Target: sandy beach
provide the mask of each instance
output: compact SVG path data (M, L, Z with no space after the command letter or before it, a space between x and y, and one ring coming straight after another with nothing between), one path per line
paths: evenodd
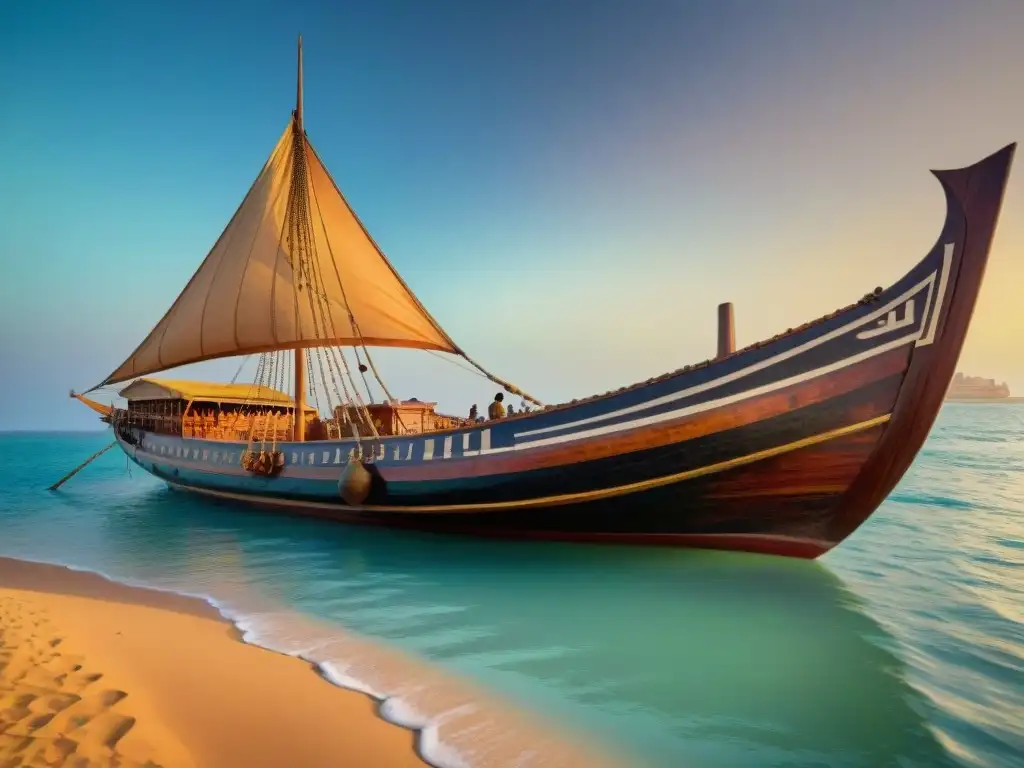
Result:
M99 576L58 567L0 558L0 766L150 766L214 768L280 766L425 766L415 751L414 734L381 719L371 698L333 686L317 675L309 663L239 642L239 632L204 601L116 584Z

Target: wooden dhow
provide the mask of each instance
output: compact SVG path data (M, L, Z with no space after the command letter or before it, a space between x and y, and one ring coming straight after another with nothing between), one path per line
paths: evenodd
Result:
M291 120L239 209L182 293L148 336L99 386L134 380L123 392L129 407L110 412L118 444L136 464L175 487L215 498L345 521L510 537L722 548L813 558L827 552L863 523L899 481L927 437L954 371L982 282L1015 144L963 169L935 172L946 198L946 220L932 250L900 280L825 318L738 351L733 350L731 307L722 306L718 358L628 388L568 404L547 407L502 379L479 369L509 392L541 407L528 413L480 422L440 416L429 403L395 400L379 376L369 348L387 346L431 350L470 359L426 310L374 243L326 170L303 129L301 39L297 106ZM255 383L244 385L214 385L145 378L176 366L235 355L260 355ZM384 395L375 400L368 375Z

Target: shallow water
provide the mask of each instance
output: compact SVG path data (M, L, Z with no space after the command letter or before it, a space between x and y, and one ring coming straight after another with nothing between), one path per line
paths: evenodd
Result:
M0 554L72 564L136 582L212 596L240 616L256 640L281 650L308 653L374 688L388 675L329 638L338 626L418 655L462 674L598 744L611 744L639 766L1024 766L1024 405L947 405L913 469L874 517L844 545L816 564L740 554L485 541L357 527L257 513L174 493L111 451L54 494L43 489L110 439L108 434L0 434ZM262 608L254 596L297 613Z

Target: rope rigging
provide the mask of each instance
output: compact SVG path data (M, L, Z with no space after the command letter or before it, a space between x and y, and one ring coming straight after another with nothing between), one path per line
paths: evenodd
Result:
M246 355L243 359L238 368L235 374L232 378L230 383L235 384L244 367L248 362L252 355Z
M375 379L402 432L411 432L402 421L397 401L379 373L355 316L330 239L324 230L319 247L327 251L320 254L314 222L323 228L323 215L307 168L307 142L297 114L293 118L291 183L288 190L278 249L291 266L297 336L304 339L310 329L317 343L308 345L305 357L305 394L316 416L306 426L321 431L310 439L342 439L349 432L355 443L349 459L356 462L370 461L382 451L381 427L368 406L377 404L369 380ZM296 419L307 419L307 413L297 413L294 405L277 408L267 403L274 393L285 393L292 378L292 354L289 350L260 353L254 382L242 410L250 417L246 448L240 463L252 472L275 475L285 463L277 443L288 438L279 423L282 415L289 429L294 430ZM500 385L508 392L543 407L542 403L512 384L493 375L456 347L457 352L472 369L444 356L451 363ZM323 270L332 268L342 301L330 300ZM329 341L333 339L352 339L352 365L344 348ZM247 360L243 360L232 382L238 378ZM335 316L339 303L345 318ZM277 324L273 305L271 322Z
M354 443L337 487L346 503L357 507L369 496L374 477L363 465L385 456L382 436L436 430L467 424L467 420L434 413L432 403L397 400L381 377L348 297L352 289L358 302L384 297L359 312L376 343L413 347L427 345L462 358L472 369L447 360L501 386L505 390L543 408L542 403L516 386L490 373L457 347L410 290L349 205L307 138L302 123L302 45L299 37L297 98L292 120L220 238L166 314L135 351L105 382L123 382L156 371L260 349L255 374L247 389L236 383L254 353L244 356L228 385L197 387L194 382L184 382L168 397L136 397L142 404L125 409L109 408L72 393L117 429L119 439L136 446L149 428L202 439L246 441L239 462L249 472L272 477L286 465L279 443L310 441L341 439L349 431ZM207 307L216 283L220 302L234 293L234 338L214 343L211 355L204 344ZM336 222L341 209L340 233L357 224L366 241L350 241L348 253L335 254L326 222ZM327 219L317 200L317 187L325 176L332 187L327 187ZM247 247L233 244L232 234L243 230L248 240L252 223L256 223ZM420 414L421 423L414 429L403 423L402 411ZM294 310L293 326L278 322L278 312ZM377 256L392 273L379 280ZM397 299L404 313L389 313L388 301ZM264 224L274 228L276 236L258 238ZM373 378L384 394L379 403L369 379ZM293 307L285 311L286 291L290 283ZM250 280L248 269L257 263L262 271ZM248 328L244 342L240 337L240 318ZM341 278L341 265L348 269L349 286ZM225 284L217 280L221 273L231 276ZM290 381L295 384L291 400L287 391ZM212 271L210 280L194 279ZM105 383L86 391L110 388Z

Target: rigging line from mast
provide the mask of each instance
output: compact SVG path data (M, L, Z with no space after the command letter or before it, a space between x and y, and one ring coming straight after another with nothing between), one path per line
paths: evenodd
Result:
M327 297L313 228L312 213L315 206L323 225L323 216L315 199L315 187L313 206L309 206L309 191L311 187L305 153L307 142L297 131L293 138L295 163L293 170L293 185L299 188L294 207L289 212L295 240L295 248L299 277L297 284L303 282L307 292L314 335L318 338L337 338L337 333L331 304ZM355 403L357 416L364 422L374 441L379 442L380 437L371 415L362 398L343 351L330 345L323 349L316 347L317 362L325 390L328 386L328 378L324 370L323 363L325 356L337 397L344 404ZM331 259L353 331L361 339L360 333L349 304L325 229L324 234ZM360 438L355 424L350 424L357 444ZM337 389L338 378L344 391L344 399ZM348 383L353 387L350 395Z
M364 344L363 348L367 358L367 362L376 379L380 385L388 401L395 406L400 405L400 401L395 398L388 389L382 378L378 372L367 347ZM396 419L403 430L410 431L406 426L397 408L395 412Z
M342 299L353 331L364 350L369 366L388 400L394 407L400 403L390 392L382 377L373 362L360 328L350 304L333 251L327 231L315 186L311 185L313 204L321 224L331 263L334 268L335 276L342 294ZM374 400L365 374L365 369L359 357L358 346L353 345L360 372L370 400ZM398 410L395 410L395 416L403 431L408 429ZM332 329L332 336L334 324L333 313L329 312ZM345 362L344 351L339 348L338 353ZM346 360L345 365L346 371L350 373ZM321 297L326 298L326 293L320 293ZM305 145L312 149L311 145L307 141ZM377 429L371 427L375 435ZM354 381L353 388L358 391ZM317 266L319 270L319 260Z
M328 317L333 318L329 311L325 314L325 302L319 289L320 283L316 270L315 246L310 235L311 223L308 216L308 206L304 206L304 210L294 211L292 224L295 228L296 240L296 252L298 261L300 281L304 276L314 333L317 338L322 338L321 329L322 322L324 335L328 333L327 322ZM327 360L327 367L336 396L343 406L354 401L349 392L348 385L341 371L341 367L329 348L325 354L318 346L315 351L322 384L328 399L330 398L328 377L324 370L324 356ZM310 381L316 386L311 356L308 360ZM358 408L357 415L369 424L369 418ZM339 378L344 395L338 391L338 382ZM314 297L319 297L321 301L314 303ZM301 173L301 167L297 166L297 173ZM304 186L307 181L300 179ZM360 437L355 433L357 441Z
M194 362L234 354L260 354L268 387L274 385L282 369L279 350L294 349L296 439L301 441L305 423L302 401L312 390L318 412L321 406L316 379L317 368L328 399L332 382L339 400L355 405L356 418L366 421L369 433L377 433L344 347L352 346L368 401L374 400L358 347L362 346L370 368L391 402L395 402L372 360L367 342L448 351L462 358L489 379L535 403L540 402L479 366L453 342L398 274L346 200L305 133L302 118L300 38L298 97L291 121L227 226L166 314L126 361L99 386ZM278 327L277 317L289 309L283 295L274 300L282 279L292 286L295 327ZM378 305L375 289L399 304L406 314L390 315L386 303ZM338 288L329 279L328 269L317 252L322 247L330 257ZM307 319L298 293L306 289L310 315ZM342 306L351 327L340 330ZM344 245L340 265L332 251ZM291 275L280 257L291 256ZM191 307L200 307L197 330ZM278 219L286 195L285 220ZM206 356L206 340L216 351ZM339 378L346 393L337 392ZM220 321L234 319L233 328ZM313 222L314 206L320 221ZM271 223L278 232L266 232ZM281 247L287 233L288 245Z
M251 355L246 355L243 359L237 370L235 374L232 378L230 382L231 384L235 384L243 368L247 364L251 357Z
M285 352L278 354L279 359L277 363L278 372L277 385L276 390L283 393L285 385L284 372L286 361L292 357ZM275 413L275 426L272 447L272 452L276 452L278 439L277 420L276 411ZM286 437L292 437L294 433L294 425L295 421L294 414L294 409L292 409L293 417L289 426L290 433Z
M306 143L353 219L361 229L364 235L401 285L405 288L409 295L423 313L446 340L448 340L454 350L488 378L503 387L512 394L516 394L540 407L544 407L543 403L516 386L496 376L478 364L453 341L422 304L395 269L349 203L321 158L312 143L307 141Z
M416 307L440 335L455 350L460 349L429 312L390 262L364 224L347 200L329 170L320 157L314 145L305 137L307 146L346 210L376 253L398 283L406 292Z
M292 170L286 207L285 219L282 223L277 258L279 265L286 241L290 256L288 260L293 273L292 290L295 326L298 338L303 338L301 305L299 294L304 290L311 291L304 269L300 224L297 220L303 207L303 197L307 194L308 174L303 173L304 168L301 138L304 132L303 125L301 39L300 35L298 68L297 103L291 126L291 138ZM293 433L298 436L300 428L305 440L304 410L297 407L300 402L304 403L311 394L317 414L321 413L320 391L317 387L312 355L304 351L287 356L290 371L293 357L295 364L294 395L296 406L293 410ZM329 410L330 400L327 383L323 378L322 365L318 349L316 353ZM275 272L274 286L276 289L278 272ZM276 323L274 329L276 337Z
M267 364L267 354L263 352L258 359L256 375L254 381L250 384L245 403L243 403L242 409L247 415L252 413L252 418L249 423L247 431L247 442L246 449L239 457L240 462L244 467L248 457L251 457L252 451L252 446L256 431L256 417L255 412L248 408L249 403L254 387L258 392L261 388Z
M275 375L278 353L272 353L269 357L268 389L273 387L276 382ZM261 441L262 447L265 447L266 442L271 420L269 413L265 413L263 419Z
M481 372L477 369L461 365L453 358L449 356L445 356L440 353L433 350L423 350L426 352L437 358L442 360L451 365L478 377L491 381L492 379Z
M507 391L533 403L538 406L544 408L545 404L515 385L500 378L485 369L465 353L461 352L464 359L476 368L488 378L494 382L504 387Z
M292 438L297 442L303 442L305 438L305 412L304 408L307 389L316 384L307 376L311 371L306 370L307 355L304 350L296 349L293 354L294 362L294 428ZM295 148L295 134L304 135L303 69L302 37L299 33L297 43L296 105L291 126L293 157ZM297 282L302 277L297 277L293 284L293 294L295 301L295 326L301 339L302 331L298 306L298 292L301 287ZM291 193L295 191L293 167L293 181ZM292 212L291 200L287 211ZM293 276L295 266L293 257ZM289 238L291 233L289 228Z
M310 241L313 245L312 252L316 254L315 238L312 231L313 227L312 216L314 208L322 226L330 260L333 267L350 325L358 341L365 344L361 331L353 313L334 253L326 229L323 225L323 214L317 198L315 187L310 185L312 193L312 205L309 210L309 217L308 221ZM336 352L352 386L360 411L365 413L371 432L378 438L376 427L372 422L372 418L359 392L358 386L352 374L343 350L330 347L327 352L328 358L332 358ZM325 327L329 321L331 337L336 335L333 312L329 302L322 301L321 306ZM319 290L324 284L324 278L321 270L320 259L316 258L313 263L314 286ZM372 394L363 376L368 395L372 399ZM324 291L318 291L323 297Z
M341 297L347 313L350 326L361 344L366 349L365 341L349 301L346 289L341 277L341 272L334 254L324 221L323 212L320 206L315 186L309 185L312 192L312 203L322 227L330 261L334 269L335 276L341 293ZM365 405L361 402L361 397L358 392L358 388L353 379L352 384L363 410L365 410L369 418L369 412ZM339 349L339 353L345 368L351 379L351 374L346 358L345 360L344 351ZM335 336L333 312L330 312L330 304L327 305L329 320L330 318L332 336ZM320 268L319 259L317 259L315 265L318 278L317 287L319 287L323 279L320 273ZM388 394L387 389L375 368L374 372L386 394ZM360 373L363 374L362 364L358 357L358 348L353 345L360 368ZM370 391L368 383L363 375L363 381L366 386L368 395L372 401L372 394ZM371 423L370 427L373 434L378 438L375 426ZM311 146L304 137L301 138L305 146ZM399 415L398 418L404 429L404 424ZM312 230L312 223L310 218L310 227ZM395 404L396 400L391 402ZM367 352L368 360L369 356Z
M352 347L356 358L360 375L367 392L370 403L374 405L375 399L369 385L366 375L367 367L363 363L358 351L359 347Z

